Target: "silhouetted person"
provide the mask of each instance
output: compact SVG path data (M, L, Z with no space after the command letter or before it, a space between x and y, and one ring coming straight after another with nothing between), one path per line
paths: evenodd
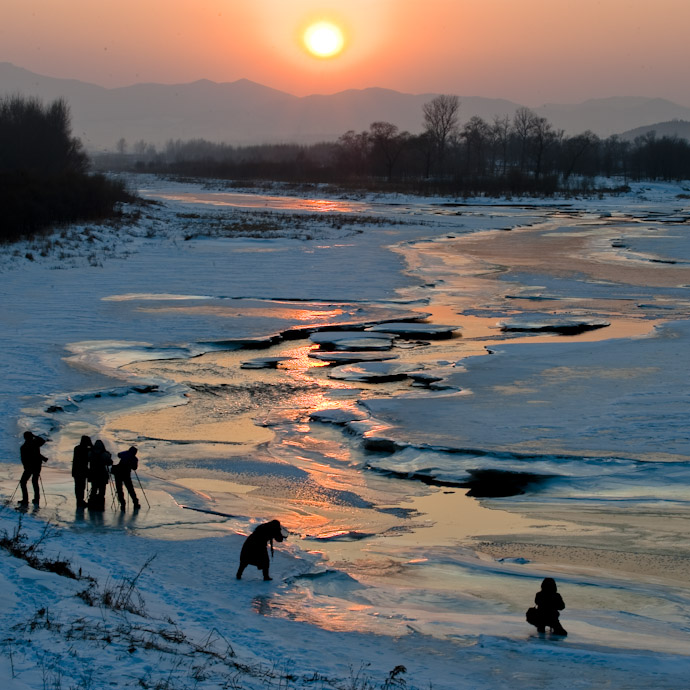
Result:
M263 579L266 581L272 580L269 576L269 557L267 547L268 542L271 541L271 555L273 555L273 541L282 542L285 538L279 520L273 520L267 523L261 524L255 528L252 534L247 537L242 547L240 557L240 564L236 576L237 580L241 579L243 572L248 565L253 565L263 572Z
M39 481L42 465L47 459L41 454L40 449L47 441L43 438L36 436L31 431L26 431L23 436L25 440L20 449L20 457L24 470L20 479L20 483L22 494L22 498L19 504L25 506L29 504L27 485L30 478L34 492L33 504L37 507L40 503L40 486Z
M72 467L72 476L74 480L76 504L78 508L85 508L88 504L84 499L84 495L89 472L89 467L90 455L93 445L89 436L83 435L78 445L74 447Z
M132 500L133 509L138 510L140 506L131 478L131 472L138 468L137 448L132 446L127 450L117 454L121 461L111 469L115 478L117 495L119 500L121 511L124 511L126 506L123 489L123 484L127 489L128 493Z
M562 627L559 618L559 612L566 607L561 596L558 592L555 580L547 577L543 580L540 591L536 593L535 598L536 608L529 609L527 613L527 619L529 623L536 626L539 633L544 633L547 626L553 634L564 636L567 635L567 631Z
M106 488L110 478L109 469L112 464L111 454L105 448L103 443L100 439L95 441L89 455L89 478L92 488L89 496L88 505L89 510L94 511L105 511L105 500Z

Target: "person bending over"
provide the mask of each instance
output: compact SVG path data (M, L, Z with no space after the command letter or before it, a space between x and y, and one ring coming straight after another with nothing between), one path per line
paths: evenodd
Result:
M245 541L242 547L240 557L240 564L236 576L239 581L247 565L253 565L263 572L263 580L268 581L272 579L269 575L269 568L270 562L267 547L269 540L271 544L271 555L273 555L273 541L282 542L287 534L277 519L258 525Z
M113 466L112 470L116 485L116 490L120 505L121 511L125 511L126 506L123 489L123 484L127 489L128 493L132 500L134 510L140 509L140 504L133 485L130 473L138 468L137 447L131 446L128 450L118 453L120 461L117 465Z

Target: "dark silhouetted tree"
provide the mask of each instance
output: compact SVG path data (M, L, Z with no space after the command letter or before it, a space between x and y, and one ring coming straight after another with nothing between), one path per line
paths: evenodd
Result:
M534 123L537 118L536 113L525 107L519 107L516 111L513 117L513 132L518 143L519 153L519 169L521 173L525 171L531 138L533 133Z
M463 127L460 135L465 143L466 163L467 172L473 175L483 175L486 171L488 160L487 158L491 141L491 128L480 116L473 116Z
M572 174L576 173L592 175L596 174L597 167L596 162L596 152L600 144L599 137L589 130L580 134L569 138L565 140L561 148L562 166L562 173L564 182L567 182Z
M337 142L338 148L338 160L345 177L352 176L358 177L368 172L368 161L370 150L370 139L367 132L356 133L354 130L349 130L340 136Z
M369 136L371 156L382 164L385 170L386 180L392 181L394 167L409 139L409 134L406 132L401 133L396 125L386 122L379 121L371 124L369 131Z
M12 96L0 100L0 170L9 171L27 171L46 173L85 172L88 167L88 159L79 140L71 136L70 109L64 99L58 99L45 107L38 99Z
M458 96L445 94L437 96L423 105L424 129L434 146L435 156L439 172L443 175L444 169L445 157L449 142L457 133L460 102Z
M80 141L71 135L70 114L66 102L61 98L45 106L37 99L12 96L0 100L0 206L3 216L0 225L0 240L5 241L36 233L56 223L104 217L112 215L116 202L128 198L122 184L108 179L101 175L87 175L89 162Z

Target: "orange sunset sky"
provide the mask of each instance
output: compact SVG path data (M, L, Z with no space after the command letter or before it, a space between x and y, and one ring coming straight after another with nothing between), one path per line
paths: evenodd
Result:
M44 75L87 81L110 87L142 82L182 83L204 78L220 82L246 78L293 94L332 93L346 89L379 86L412 93L450 93L511 99L533 107L546 102L574 102L596 97L637 95L663 97L690 106L690 0L300 0L2 0L0 7L0 59ZM340 26L346 39L341 54L327 59L310 56L300 40L305 27L317 19L327 19Z

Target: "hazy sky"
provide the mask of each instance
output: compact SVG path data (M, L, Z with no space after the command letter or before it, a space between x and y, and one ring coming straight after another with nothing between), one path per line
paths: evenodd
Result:
M440 92L512 99L532 107L548 102L575 102L594 97L639 95L664 97L690 106L690 0L315 0L0 0L0 59L45 75L83 80L111 87L141 82L181 83L205 78L220 82L246 78L298 95L379 86L412 93ZM300 41L301 32L313 20L325 18L338 23L346 35L346 47L339 56L325 60L309 56Z

